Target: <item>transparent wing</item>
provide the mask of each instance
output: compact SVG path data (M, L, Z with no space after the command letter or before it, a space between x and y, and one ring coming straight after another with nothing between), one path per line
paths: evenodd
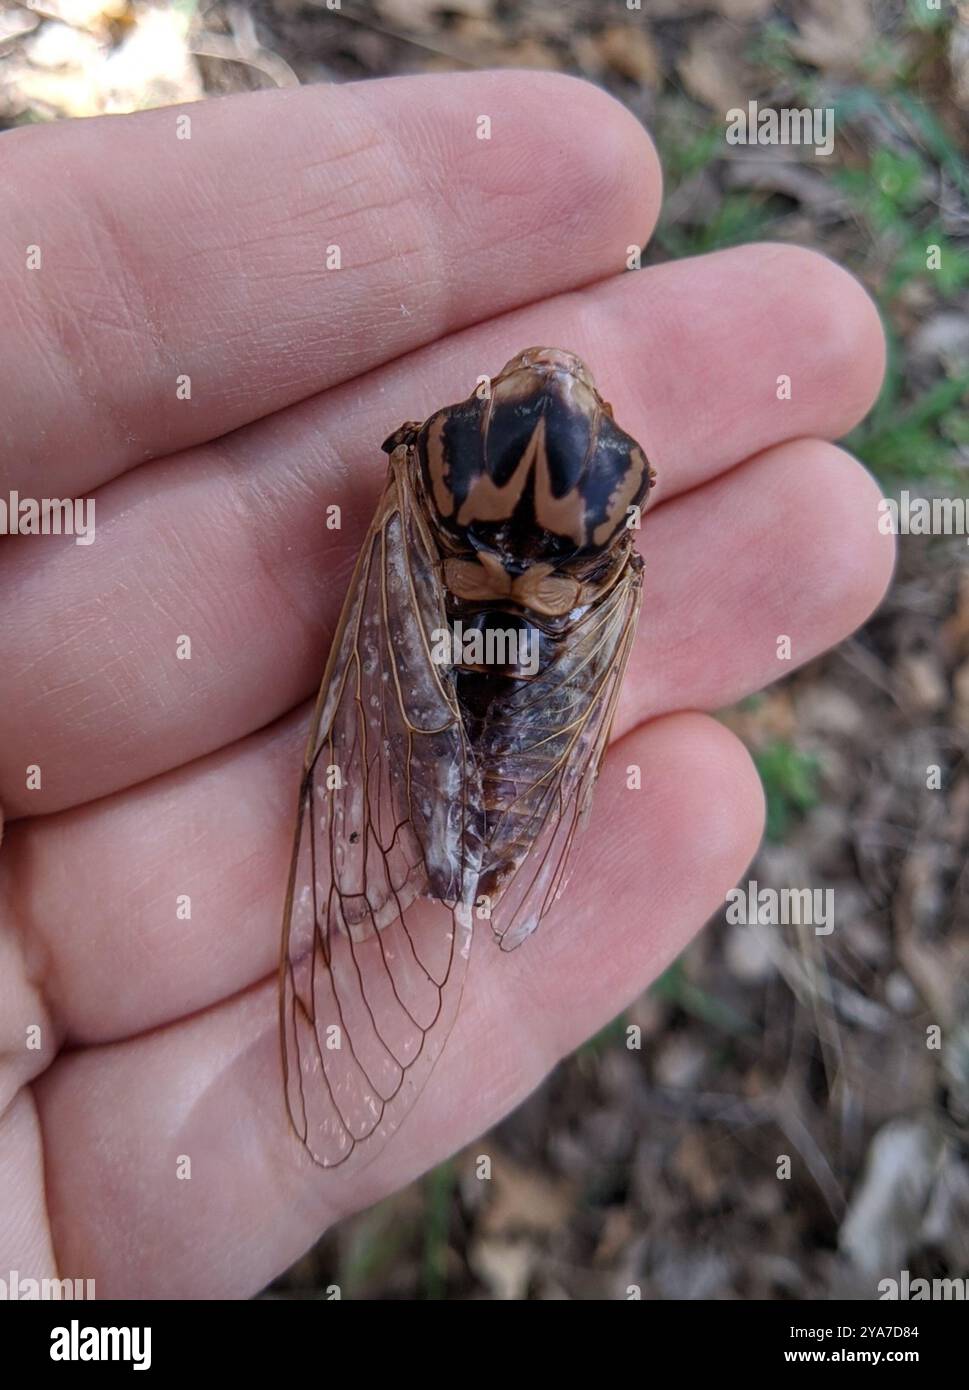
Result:
M641 598L640 566L633 556L619 580L600 604L589 611L538 677L522 684L506 702L489 734L483 764L488 769L482 791L484 805L496 808L482 864L479 907L491 881L501 883L491 910L491 926L503 949L512 950L531 934L565 888L574 857L574 844L588 817L594 786L608 741L618 696L634 635Z
M432 633L446 624L437 557L413 497L406 461L395 454L384 494L357 563L320 691L305 762L284 921L279 984L280 1027L286 1102L294 1130L315 1163L323 1167L342 1165L364 1145L368 1162L410 1108L438 1057L457 1011L471 942L471 906L478 867L465 846L474 793L472 764L448 669L434 663Z

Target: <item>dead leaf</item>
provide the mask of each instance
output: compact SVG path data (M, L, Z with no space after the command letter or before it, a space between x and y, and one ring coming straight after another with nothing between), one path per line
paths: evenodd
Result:
M535 1264L536 1253L525 1241L512 1241L492 1238L475 1240L469 1249L468 1257L471 1268L496 1298L502 1300L520 1300L525 1297L530 1277Z
M791 41L790 46L795 55L804 61L826 72L841 75L856 73L860 63L871 51L876 35L868 0L809 0L807 15L799 5L796 23L799 33Z
M743 46L746 41L745 31L719 19L695 29L686 54L677 63L677 70L689 94L712 110L723 114L735 107L746 108L751 88L751 73L743 54Z
M699 1129L689 1129L674 1151L671 1163L672 1171L688 1186L695 1197L706 1206L712 1205L720 1195L723 1187L723 1174L715 1168L711 1161L708 1146Z
M902 1269L916 1244L934 1182L941 1154L940 1136L927 1119L899 1119L886 1124L876 1134L870 1147L864 1176L851 1198L839 1235L839 1247L857 1267L873 1275Z
M571 1185L561 1180L551 1179L521 1168L503 1156L496 1156L493 1163L492 1193L479 1225L487 1235L506 1237L526 1231L549 1233L559 1228L572 1210L573 1200Z
M662 61L653 40L643 28L631 25L611 25L598 36L598 48L605 64L621 76L649 87L659 86L662 74Z
M941 710L948 704L948 690L945 676L933 654L927 653L910 653L899 659L897 671L900 688L912 708L917 711L930 712Z

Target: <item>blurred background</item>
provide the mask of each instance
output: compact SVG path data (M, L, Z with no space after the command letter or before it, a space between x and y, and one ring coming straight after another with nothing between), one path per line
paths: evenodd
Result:
M969 1277L969 557L966 536L905 535L894 589L871 623L842 646L722 717L751 748L769 796L768 836L748 876L762 887L834 889L835 931L729 924L723 914L632 1008L572 1057L505 1124L417 1184L331 1233L265 1296L309 1298L338 1283L345 1298L622 1298L633 1284L648 1298L873 1298L882 1277ZM576 73L607 88L653 131L668 187L663 218L645 264L769 237L813 246L846 263L879 303L891 347L887 384L872 416L847 442L893 497L969 497L969 1L944 0L644 0L638 9L621 0L266 0L158 5L141 0L0 0L0 127L131 110L245 90L420 72L517 65ZM725 113L753 100L762 108L833 108L836 145L828 158L803 147L729 145ZM481 1151L493 1156L493 1181L477 1181L472 1160ZM624 1046L629 1024L642 1028L642 1051ZM791 1155L790 1180L776 1178L781 1154Z

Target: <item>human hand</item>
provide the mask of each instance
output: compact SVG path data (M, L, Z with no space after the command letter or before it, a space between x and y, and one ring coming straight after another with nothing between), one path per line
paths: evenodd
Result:
M622 275L628 248L646 241L661 201L658 164L646 135L622 108L591 86L555 75L495 73L305 89L15 132L4 137L4 332L0 341L4 497L95 497L95 543L13 536L0 547L0 797L8 820L1 855L0 1270L95 1279L100 1296L244 1296L259 1290L334 1220L401 1185L486 1129L647 985L714 911L755 852L763 823L760 784L742 745L707 714L787 672L776 639L788 633L797 665L844 637L876 606L890 575L893 542L875 526L878 489L861 467L831 443L860 419L878 391L884 353L876 311L851 277L811 251L762 244ZM358 1175L313 1170L285 1124L276 1033L276 958L295 797L312 694L387 463L378 445L399 424L466 395L477 379L532 342L569 347L586 359L621 425L642 443L659 474L643 533L646 598L610 749L568 895L532 939L510 956L477 942L459 1020L430 1084L392 1142ZM645 785L631 802L624 768L642 765ZM325 508L342 506L342 530L325 529ZM480 113L491 116L491 140L475 138ZM340 245L342 269L325 269L331 245ZM791 377L791 399L777 399L779 375Z

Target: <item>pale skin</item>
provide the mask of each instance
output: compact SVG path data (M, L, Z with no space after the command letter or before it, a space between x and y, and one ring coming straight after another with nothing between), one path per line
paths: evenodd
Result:
M894 546L877 528L877 484L835 444L872 405L883 373L883 342L875 309L853 278L812 251L763 244L622 276L628 246L646 242L660 207L660 172L649 138L623 109L590 86L552 75L500 73L318 88L190 106L192 139L176 140L174 110L17 131L4 137L0 495L95 497L96 543L13 536L0 543L0 796L6 819L0 878L0 1275L93 1277L102 1296L247 1296L265 1285L335 1219L390 1192L479 1135L534 1088L555 1062L619 1012L678 954L744 872L762 834L762 791L745 748L708 714L762 687L848 635L875 608L889 580ZM387 466L378 444L397 425L467 395L479 377L532 343L570 348L588 363L623 427L643 443L659 475L640 543L646 562L642 620L592 818L566 902L518 952L504 957L484 933L476 939L462 1014L438 1068L407 1123L361 1175L320 1175L285 1129L276 1038L275 962L296 791L309 710L348 577ZM479 113L491 115L492 141L474 138ZM342 507L342 529L325 529L326 506ZM627 790L626 768L643 767L643 790ZM24 270L27 246L42 248L42 268ZM324 269L330 244L340 244L343 269ZM175 659L180 636L191 636L192 660ZM41 766L42 789L27 790L28 766ZM778 376L791 377L791 400L777 399ZM181 375L191 377L191 401L175 395ZM776 655L786 633L793 660Z

